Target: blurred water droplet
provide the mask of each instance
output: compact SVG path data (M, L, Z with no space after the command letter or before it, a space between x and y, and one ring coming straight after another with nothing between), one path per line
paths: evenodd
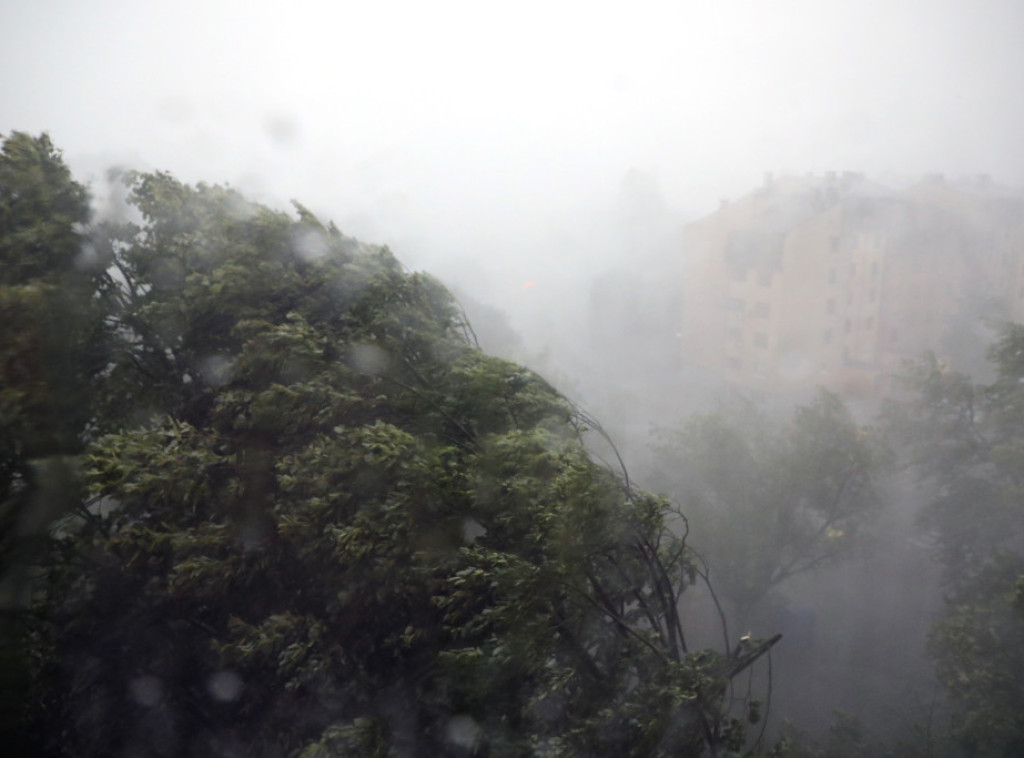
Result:
M293 243L293 248L297 254L305 260L310 261L315 261L323 258L331 251L326 240L321 232L314 230L309 231L295 236Z
M221 702L229 702L238 698L243 690L244 684L240 676L234 672L230 671L220 671L212 676L207 684L208 691L212 697Z
M298 137L298 127L294 120L285 114L277 113L271 113L265 117L263 126L268 136L281 147L295 142Z
M387 368L389 361L388 353L375 345L362 344L352 346L349 355L349 363L351 367L360 373L373 376L380 373Z
M205 360L201 365L203 373L207 381L210 386L219 387L231 380L234 360L225 356L215 355Z
M475 747L480 739L481 729L471 716L463 714L456 716L449 720L446 726L446 737L449 742L464 749L471 749Z
M152 707L158 704L162 697L162 682L158 677L151 675L144 675L131 680L128 687L130 696L137 704L147 707Z

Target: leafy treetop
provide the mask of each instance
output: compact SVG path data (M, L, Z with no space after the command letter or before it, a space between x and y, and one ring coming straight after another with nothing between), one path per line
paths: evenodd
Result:
M102 371L74 373L85 399L81 488L67 489L68 513L54 528L31 636L36 685L30 715L49 753L73 755L239 753L250 755L719 755L742 744L742 727L725 712L728 681L763 655L774 641L747 641L729 654L689 649L678 600L696 573L685 543L686 521L664 500L634 490L589 458L579 438L588 421L536 374L480 353L466 339L459 309L434 278L405 272L387 249L360 244L296 205L298 219L248 201L228 187L183 185L167 174L127 174L128 198L142 220L93 228L90 241L106 264L91 280L101 326Z

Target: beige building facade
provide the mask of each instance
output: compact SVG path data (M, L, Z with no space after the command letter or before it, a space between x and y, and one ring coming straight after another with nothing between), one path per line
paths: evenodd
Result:
M1016 320L1024 316L1024 197L996 189L982 178L962 187L933 176L903 191L893 191L853 173L820 177L767 177L760 189L687 226L684 232L682 349L685 360L738 386L775 393L822 386L845 395L877 396L886 394L892 374L907 360L931 349L941 355L955 321L983 308Z

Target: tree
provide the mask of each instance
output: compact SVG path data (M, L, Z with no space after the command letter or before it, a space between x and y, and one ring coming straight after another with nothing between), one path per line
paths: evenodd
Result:
M1024 581L1024 512L1021 505L1024 481L1024 383L1024 326L1004 323L989 353L997 379L989 385L974 385L968 376L948 371L930 354L908 366L905 378L909 396L889 408L894 437L903 444L931 497L919 516L920 524L932 537L943 568L947 594L947 613L933 627L928 646L936 661L937 672L955 708L951 735L970 755L989 756L1018 755L1024 748L1024 655L1024 613L1020 596Z
M0 404L0 694L0 738L10 751L29 753L33 749L19 714L28 674L23 653L26 643L22 612L29 600L33 562L42 554L49 523L74 505L78 491L72 458L81 452L91 417L91 386L104 367L105 322L101 303L94 297L99 258L83 256L86 241L82 232L90 216L85 188L73 179L48 137L14 132L0 144Z
M36 138L17 132L4 140L0 149L0 321L5 325L0 336L0 556L3 566L0 577L6 577L23 540L14 538L34 533L47 523L31 514L29 504L36 497L35 510L47 505L38 501L34 470L45 465L52 470L61 456L78 452L90 404L81 396L88 379L83 375L95 371L96 362L91 354L102 319L90 302L89 268L79 260L83 240L81 229L90 215L84 187L74 181L47 135Z
M742 415L722 412L694 416L682 430L661 431L661 443L657 449L659 470L658 487L680 501L686 509L716 581L717 590L734 603L740 624L745 626L760 601L789 578L841 559L856 546L862 528L881 502L877 484L884 470L881 444L855 423L837 396L821 391L810 405L797 407L789 424L779 426L748 406Z
M86 497L52 529L45 592L36 600L33 655L39 661L32 716L53 754L435 755L716 755L743 742L743 729L723 706L728 680L752 665L776 640L748 640L731 652L691 651L678 601L697 573L686 543L686 520L664 500L636 490L589 458L579 437L591 422L538 376L472 348L454 301L433 278L405 272L387 249L358 244L296 204L298 220L247 201L227 187L183 185L165 173L126 176L142 224L107 228L93 243L112 257L95 286L112 338L91 395L89 444L80 459Z
M89 219L89 207L85 188L73 180L60 154L46 134L36 138L21 132L15 132L3 140L0 162L0 237L5 241L0 253L3 266L0 270L0 285L17 285L74 269L81 252L81 226Z

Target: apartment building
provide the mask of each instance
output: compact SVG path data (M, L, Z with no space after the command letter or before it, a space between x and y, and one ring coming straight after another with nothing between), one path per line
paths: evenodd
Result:
M684 231L682 348L684 360L740 386L776 393L822 386L847 395L876 396L886 393L891 375L905 360L932 349L941 355L952 325L984 306L1017 320L1024 314L1024 196L1000 190L983 178L954 185L934 176L898 192L849 172L837 175L767 178L761 188L689 225Z

